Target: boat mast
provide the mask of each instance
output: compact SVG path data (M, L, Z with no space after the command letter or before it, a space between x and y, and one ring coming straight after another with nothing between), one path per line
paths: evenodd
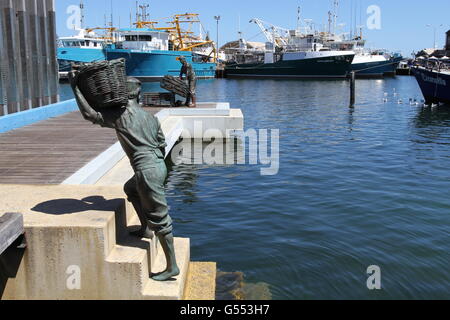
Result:
M337 28L337 22L338 14L339 4L339 0L334 0L334 5L333 24L333 32L335 35Z
M80 12L80 28L83 29L84 29L84 22L85 18L84 13L84 5L83 0L80 0L80 6L79 4Z

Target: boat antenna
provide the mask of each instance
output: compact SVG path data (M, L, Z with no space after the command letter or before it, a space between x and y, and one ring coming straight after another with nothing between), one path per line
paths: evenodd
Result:
M337 25L338 12L339 6L339 0L334 0L334 28L333 33L336 33Z
M328 16L328 33L331 34L332 19L332 15L333 15L331 11L329 11L328 14L329 18Z
M85 19L84 12L84 5L83 0L80 0L80 28L83 29L84 29L84 20Z
M351 7L350 5L351 13L351 17L350 34L350 38L352 39L355 37L353 36L354 32L353 28L354 26L354 0L351 0Z
M113 19L113 0L111 0L111 18L110 27L113 27L114 22Z
M298 9L297 12L297 30L300 31L301 25L301 9L300 4L297 9Z
M140 2L136 1L136 21L137 23L140 22L139 15L139 3Z

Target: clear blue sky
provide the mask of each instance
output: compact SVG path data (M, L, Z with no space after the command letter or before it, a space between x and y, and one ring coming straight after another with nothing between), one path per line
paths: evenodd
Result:
M326 21L328 12L332 7L333 0L282 0L277 1L243 0L210 1L202 0L188 0L150 1L141 1L150 5L150 16L152 20L170 16L177 13L199 13L204 26L215 40L216 34L216 23L213 16L218 15L222 17L220 24L220 44L237 39L237 35L240 16L242 30L246 39L257 41L264 41L263 36L255 37L259 32L258 26L247 22L252 18L257 17L282 27L289 28L296 28L297 6L302 6L303 18L313 19L317 25L323 25ZM339 23L346 23L345 31L349 32L352 18L351 11L352 3L357 4L357 25L360 25L360 6L362 10L362 21L365 26L369 15L365 12L370 5L378 5L381 10L381 30L369 30L365 28L364 32L369 48L383 48L401 52L408 57L412 51L433 47L433 29L425 26L429 24L445 26L437 28L437 44L439 48L444 46L445 32L450 29L450 0L444 0L411 1L405 0L340 0ZM136 0L84 0L85 6L85 23L87 27L105 26L105 14L109 21L111 14L111 1L113 5L114 24L127 28L130 24L130 8L134 17ZM59 36L72 35L74 32L66 27L66 22L69 16L66 12L69 5L78 5L80 0L56 0L57 30Z

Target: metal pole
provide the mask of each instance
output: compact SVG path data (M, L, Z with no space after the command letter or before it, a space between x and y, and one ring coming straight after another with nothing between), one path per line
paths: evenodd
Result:
M49 73L49 83L50 99L50 103L57 103L59 100L59 95L58 91L59 83L59 68L57 58L57 49L56 22L56 18L54 0L46 0L47 20L48 47L48 53L49 63L48 67Z
M4 54L1 58L7 63L7 72L5 69L7 76L5 86L6 93L8 101L7 108L7 113L10 114L20 111L21 93L20 86L21 88L21 82L19 77L21 76L20 65L18 62L18 47L16 39L16 16L12 0L1 0L0 2L1 14L1 21L3 26Z
M42 0L38 0L37 2L39 25L39 30L41 45L41 55L40 62L42 65L41 71L42 73L42 80L43 80L41 93L43 105L47 105L50 104L49 76L49 55L49 42L47 30L47 20L46 3Z
M29 29L29 16L26 10L25 0L17 0L17 9L18 31L18 35L20 47L20 57L19 55L20 64L22 67L22 82L21 80L22 88L22 92L23 98L22 109L32 109L32 84L30 80L32 75L31 56L31 51Z
M437 45L436 47L436 26L432 27L434 28L434 47L432 48L436 49Z
M217 26L217 35L216 40L217 38L216 47L216 62L218 61L219 49L219 22L221 18L220 14L219 16L214 16L215 20L216 18Z
M31 50L31 66L32 72L29 81L32 91L32 107L35 108L42 106L42 99L41 95L42 87L42 65L40 62L40 39L38 29L39 27L37 11L37 5L36 0L26 0L26 8L28 13L29 19L29 30L28 30L30 42Z
M4 57L5 53L4 43L3 34L4 36L3 25L3 19L1 11L0 13L0 116L7 114L7 106L6 83L7 72L6 65L6 59L2 59L1 57Z

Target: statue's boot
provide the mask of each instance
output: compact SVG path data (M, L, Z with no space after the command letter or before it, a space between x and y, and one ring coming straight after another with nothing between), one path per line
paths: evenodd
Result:
M192 104L188 107L195 108L197 107L196 102L196 97L194 96L192 96Z
M173 234L170 233L165 235L158 235L159 241L162 247L166 258L167 266L166 270L164 272L152 276L152 279L158 281L166 281L172 279L180 274L179 268L178 268L175 255L174 242Z
M153 233L149 227L148 222L148 220L146 216L143 212L140 202L136 200L132 201L133 206L138 216L139 220L141 224L141 228L139 230L132 232L129 233L132 235L141 238L149 239L153 239Z

